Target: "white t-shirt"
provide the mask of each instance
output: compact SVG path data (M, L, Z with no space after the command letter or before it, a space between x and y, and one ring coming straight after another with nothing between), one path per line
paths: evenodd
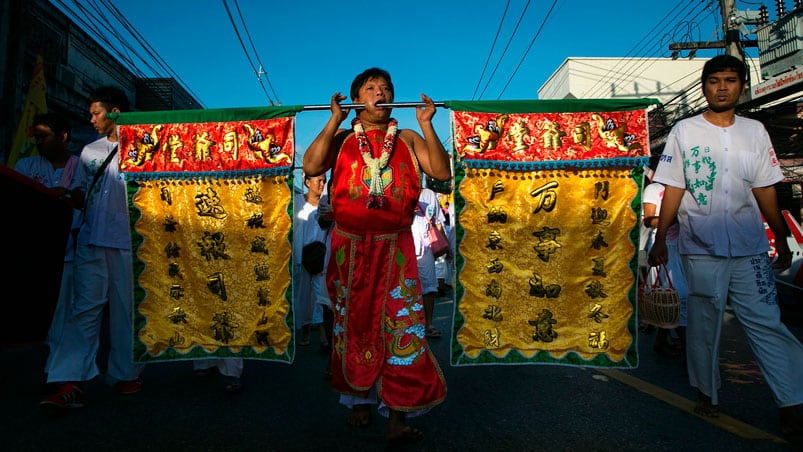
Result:
M737 116L733 125L724 128L713 125L699 115L678 122L670 133L653 180L662 184L685 189L678 214L680 226L679 251L685 255L694 254L730 257L750 256L767 252L769 247L760 212L751 189L773 185L782 180L783 176L767 131L760 122Z
M303 194L296 194L294 198L294 208L295 212L293 224L294 231L293 238L294 242L293 249L294 264L301 264L302 249L306 245L315 241L320 241L326 243L327 236L327 232L320 228L318 221L318 205L313 205L307 202Z
M432 225L442 224L445 220L443 212L440 207L436 193L430 189L422 187L419 197L418 205L421 210L417 209L413 221L411 228L414 241L414 245L417 256L422 256L429 246L428 235L429 222L427 220L431 221Z
M642 204L652 204L656 206L654 215L657 216L660 214L661 205L665 190L664 185L654 182L644 188L642 195ZM678 240L679 230L679 225L675 222L667 230L666 237L666 241L674 241ZM654 240L655 233L657 232L657 228L650 228L650 236L648 240L648 243L645 249L649 249Z
M105 136L83 147L80 157L80 161L75 170L71 189L81 189L85 194L87 203L86 218L78 236L78 244L82 246L90 245L120 249L131 249L131 242L126 183L119 175L119 152L117 152L107 166L104 173L97 181L92 189L92 193L88 193L95 174L110 153L119 143L109 141Z

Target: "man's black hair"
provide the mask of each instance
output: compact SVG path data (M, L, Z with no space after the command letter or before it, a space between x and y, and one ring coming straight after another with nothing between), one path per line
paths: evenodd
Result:
M352 100L356 100L359 96L359 89L369 80L375 78L383 78L387 83L390 89L391 93L395 93L391 77L388 71L374 67L366 70L356 76L351 85L350 94Z
M129 111L129 101L124 91L119 88L112 86L104 86L96 88L90 95L89 100L90 103L100 102L105 107L107 111L111 111L113 108L117 108L122 112Z
M719 55L708 60L705 64L702 72L701 81L704 88L708 76L714 73L726 71L735 71L744 85L747 80L747 72L745 63L741 60L731 55Z
M60 139L63 134L67 133L67 141L69 141L71 134L71 128L65 119L60 115L51 112L49 113L44 113L36 115L33 119L32 124L32 128L38 125L43 125L48 127L54 134L54 135Z

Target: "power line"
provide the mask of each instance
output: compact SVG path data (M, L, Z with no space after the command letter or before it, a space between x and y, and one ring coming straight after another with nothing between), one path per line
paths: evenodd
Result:
M480 94L479 98L481 99L487 89L508 49L523 19L530 4L531 0L528 0L519 18L509 39L492 72L487 81L485 86Z
M122 63L136 76L140 78L149 78L142 68L150 70L150 76L157 77L171 77L198 101L198 96L192 92L182 79L150 45L145 39L125 18L109 0L102 0L100 4L95 0L86 3L91 11L79 0L75 0L71 2L77 10L63 0L50 0L57 7ZM117 29L121 28L131 36L136 44L149 55L147 59L131 42ZM158 68L154 67L152 63L156 64ZM105 12L101 6L106 7ZM120 24L118 28L114 23Z
M226 0L222 0L223 4L235 33L238 40L254 73L257 75L257 79L270 105L274 105L274 102L267 90L262 82L260 75L246 47L230 9Z
M234 3L249 42L253 51L258 64L259 64L259 68L257 71L257 77L261 83L261 74L264 74L269 86L271 91L276 99L278 104L281 105L279 98L271 83L268 74L264 70L264 66L259 58L259 54L254 44L239 6L238 0L234 0Z
M497 98L497 100L502 96L526 58L533 45L537 39L546 23L551 15L557 3L557 0L554 0L549 10L544 18L541 23L537 31L530 42L528 47L524 54L505 85Z
M501 29L505 19L510 4L510 0L507 1L507 2L497 29L496 34L480 76L471 99L474 100L487 68L500 34Z
M655 25L661 27L651 29L609 72L606 76L600 78L587 92L589 97L599 96L611 84L615 85L629 76L642 73L644 69L637 72L646 63L647 59L653 57L660 51L662 37L654 38L658 36L666 36L667 31L677 27L677 23L689 18L694 12L694 5L690 2L679 2ZM637 58L629 58L630 55L641 55ZM682 13L682 18L678 19Z

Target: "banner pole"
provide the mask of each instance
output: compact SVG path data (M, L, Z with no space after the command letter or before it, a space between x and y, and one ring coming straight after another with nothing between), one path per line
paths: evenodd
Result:
M424 102L392 102L390 103L377 103L376 107L403 108L422 107L426 105ZM307 105L302 108L304 111L319 110L328 110L332 107L328 104L324 105ZM360 109L364 108L365 104L340 104L340 107L344 109ZM446 104L443 102L434 102L435 107L442 107Z

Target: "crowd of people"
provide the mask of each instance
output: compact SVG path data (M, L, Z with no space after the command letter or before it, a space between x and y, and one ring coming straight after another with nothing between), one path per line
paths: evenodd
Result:
M340 127L351 113L340 105L348 97L334 92L330 104L331 116L303 155L303 192L294 198L293 311L298 346L308 346L317 326L320 345L331 359L326 372L342 403L351 409L347 422L356 428L368 425L374 410L388 418L388 441L417 441L424 433L407 424L406 418L426 413L446 398L446 382L427 341L443 336L432 321L435 296L449 289L453 277L448 264L450 253L436 258L428 245L431 228L438 228L454 242L450 204L422 184L426 177L445 182L451 178L450 160L432 124L436 106L425 94L415 116L421 133L400 127L384 103L394 102L394 87L389 72L371 67L353 79L349 98L360 105L348 127ZM727 301L743 326L779 409L784 434L803 434L802 403L803 345L780 321L772 270L789 268L791 256L784 240L776 242L778 259L770 263L762 215L778 238L786 236L773 185L783 179L767 133L760 123L735 115L735 105L746 83L745 64L731 56L718 56L705 63L701 79L709 110L674 125L651 183L643 190L643 226L652 230L647 248L651 267L665 266L684 303L678 329L656 333L655 351L671 357L685 356L691 385L700 392L696 411L703 416L718 416L718 340ZM45 370L53 390L41 404L75 409L85 404L80 384L100 374L96 362L104 308L108 305L110 344L107 374L122 395L140 391L142 366L132 361L133 280L126 188L118 173L118 139L115 124L106 114L129 109L124 92L106 86L93 92L88 102L91 121L101 138L85 146L77 158L68 152L69 127L54 114L38 116L32 129L41 155L21 160L15 169L47 186L75 208L72 237L66 250L60 297L48 337L49 354ZM195 360L193 368L199 376L216 369L224 378L227 392L241 389L242 359ZM355 167L368 183L351 184ZM703 174L690 174L689 167L704 167Z

